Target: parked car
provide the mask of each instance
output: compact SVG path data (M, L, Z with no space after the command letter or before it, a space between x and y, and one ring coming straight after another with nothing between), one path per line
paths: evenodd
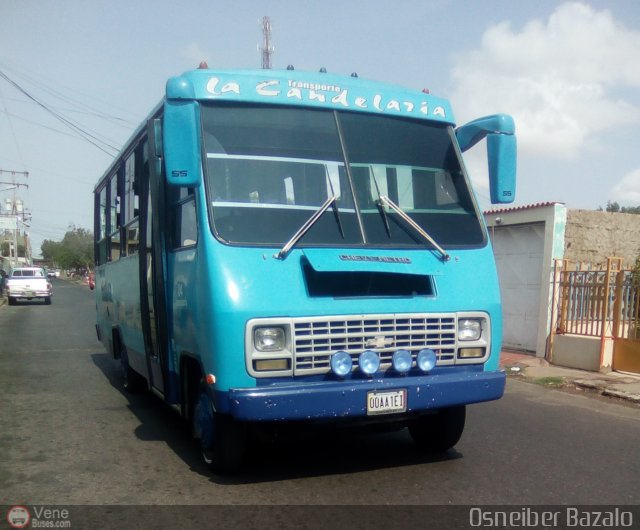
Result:
M35 298L42 298L47 305L51 304L52 298L52 285L43 269L38 267L21 267L12 269L10 274L6 281L6 288L9 305L15 305L18 299L24 299L31 300Z

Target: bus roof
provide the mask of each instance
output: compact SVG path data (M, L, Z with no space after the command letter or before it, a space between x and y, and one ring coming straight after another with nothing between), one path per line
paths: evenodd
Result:
M439 121L454 125L453 113L448 101L418 90L361 79L356 76L341 76L320 72L309 72L290 70L219 70L197 69L169 79L166 88L166 99L204 100L209 101L220 100L289 105L357 111Z

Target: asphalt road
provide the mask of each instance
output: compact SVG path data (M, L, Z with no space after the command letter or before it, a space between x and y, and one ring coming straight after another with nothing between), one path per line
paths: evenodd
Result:
M505 397L499 401L468 407L466 431L456 448L440 458L417 453L407 432L368 436L344 435L258 445L251 454L246 469L231 478L214 476L204 467L177 414L150 394L130 396L122 390L117 364L108 358L95 338L93 293L85 286L55 279L53 305L26 304L0 307L0 490L3 504L90 505L119 504L313 505L548 504L604 504L621 505L640 504L640 409L509 380Z

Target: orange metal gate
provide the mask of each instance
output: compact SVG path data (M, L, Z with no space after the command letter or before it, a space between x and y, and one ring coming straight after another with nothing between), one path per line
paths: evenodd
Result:
M606 340L613 340L613 370L640 373L640 278L632 269L623 267L622 258L608 258L606 268L593 269L588 266L570 264L567 260L557 260L554 268L552 313L553 321L549 344L549 352L552 356L554 335L566 334L599 337L601 341L601 359L600 366L602 366Z
M640 373L640 286L637 274L630 270L622 270L617 273L615 283L613 334L614 343L612 368L617 371Z

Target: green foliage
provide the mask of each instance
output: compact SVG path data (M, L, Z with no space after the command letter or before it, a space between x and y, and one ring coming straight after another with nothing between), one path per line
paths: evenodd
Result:
M631 283L637 300L640 292L640 256L638 256L635 261L634 267L631 272ZM640 338L640 322L638 322L638 319L633 319L630 323L629 338L633 338L637 339Z
M559 388L565 386L566 382L565 377L554 376L546 376L548 377L537 378L532 380L532 382L547 387Z
M608 212L619 213L640 214L640 206L630 207L620 206L618 202L614 202L608 201L606 207L605 211Z
M0 247L0 254L4 257L9 257L10 255L10 242L8 241L3 241ZM25 257L25 248L24 244L18 244L18 257Z
M631 273L632 277L632 284L636 289L640 288L640 256L638 256L635 261L635 263Z
M93 269L93 234L88 230L71 225L69 230L60 242L46 240L42 243L41 248L42 255L44 260L64 269Z

